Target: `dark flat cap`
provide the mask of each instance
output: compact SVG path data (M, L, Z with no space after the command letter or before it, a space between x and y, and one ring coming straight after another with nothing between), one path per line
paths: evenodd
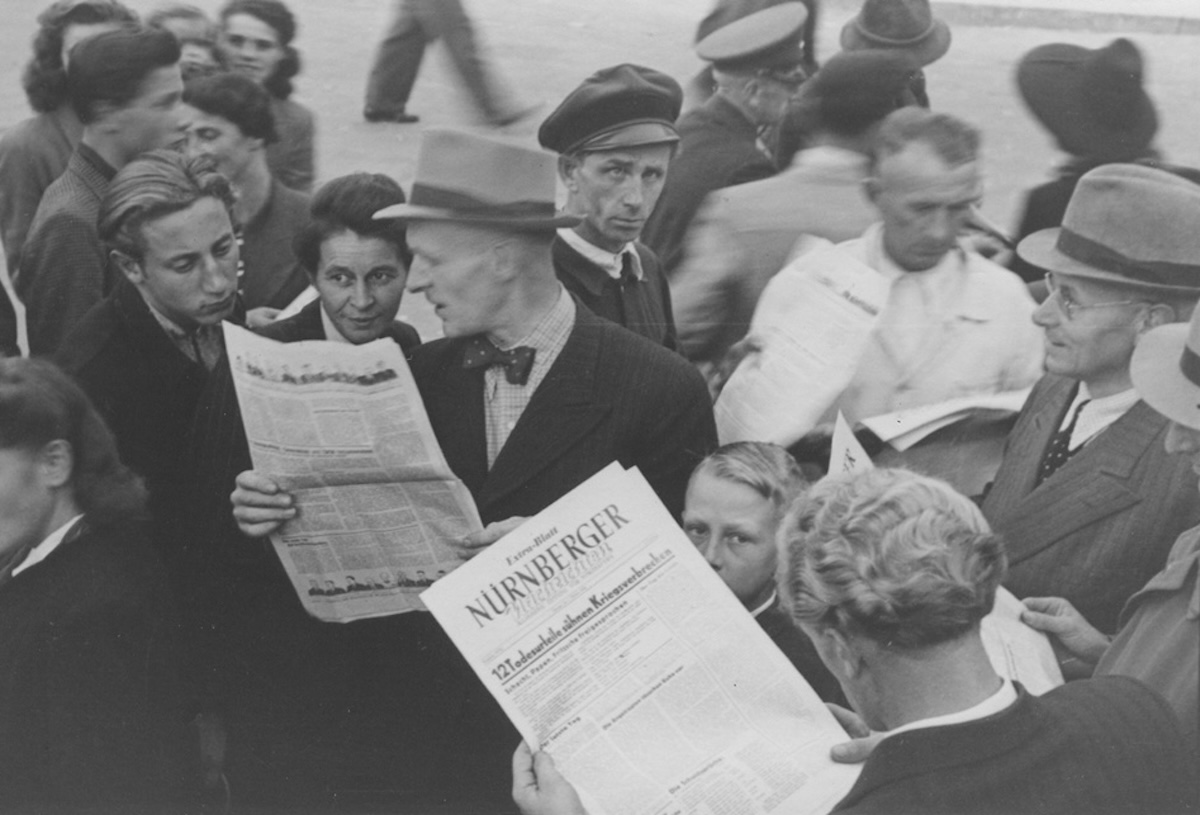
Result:
M696 44L695 51L700 58L712 63L715 68L722 70L786 69L801 65L804 56L800 38L809 12L801 2L787 2L748 15L714 31Z
M677 142L679 137L674 124L681 110L683 94L681 87L673 78L656 70L632 64L622 64L597 71L570 93L542 124L538 132L539 144L558 153L606 150Z

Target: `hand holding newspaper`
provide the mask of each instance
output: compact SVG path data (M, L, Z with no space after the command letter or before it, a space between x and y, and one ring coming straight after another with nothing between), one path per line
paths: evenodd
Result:
M730 592L671 517L639 472L613 464L425 592L426 604L533 748L547 750L593 815L644 815L708 811L715 800L737 813L824 813L845 795L858 774L858 767L833 764L829 749L848 737L812 690Z
M761 349L748 355L730 377L713 408L721 444L743 440L770 441L787 447L812 429L851 382L889 294L890 285L884 277L831 243L809 251L781 270L762 292L749 332Z
M387 338L360 346L315 341L281 344L224 323L226 347L254 467L274 480L295 499L298 515L270 538L306 610L321 620L338 622L423 609L418 593L461 562L448 542L482 528L471 494L451 471L437 443L413 377L397 345Z

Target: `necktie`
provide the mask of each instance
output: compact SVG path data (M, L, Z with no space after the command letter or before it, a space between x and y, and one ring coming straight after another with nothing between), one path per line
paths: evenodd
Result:
M1056 432L1051 438L1040 465L1035 486L1039 485L1060 468L1073 454L1069 447L1071 437L1083 407L1088 404L1090 400L1085 399L1078 404L1067 426Z
M527 346L521 346L507 350L501 350L485 337L477 336L468 341L464 356L463 367L467 369L486 368L498 365L504 367L507 381L512 384L523 385L527 382L535 356L535 349Z

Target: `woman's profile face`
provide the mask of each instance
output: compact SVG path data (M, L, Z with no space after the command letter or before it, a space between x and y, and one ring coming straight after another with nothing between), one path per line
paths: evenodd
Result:
M223 20L220 41L221 48L231 69L248 77L261 85L271 78L285 54L285 50L275 29L260 19L248 14L233 14Z
M47 480L47 474L39 451L32 451L19 448L0 449L0 561L21 548L38 544L49 533L55 507L55 495Z

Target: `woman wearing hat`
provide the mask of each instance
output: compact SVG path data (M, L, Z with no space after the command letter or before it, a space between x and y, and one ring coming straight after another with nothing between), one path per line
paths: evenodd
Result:
M281 0L230 0L220 12L220 44L230 68L249 77L264 87L272 96L271 110L279 140L267 148L267 157L272 176L288 187L305 192L311 191L315 175L314 156L315 119L311 111L291 98L293 90L292 78L300 72L300 56L292 44L297 28L295 17Z
M1017 242L1036 231L1061 226L1066 207L1081 177L1096 166L1112 163L1128 163L1158 155L1152 145L1159 124L1154 103L1144 89L1142 55L1132 41L1120 38L1097 50L1064 43L1052 43L1035 48L1021 59L1016 78L1019 92L1036 119L1049 131L1060 148L1071 157L1059 169L1058 177L1029 191L1017 230ZM1028 282L1039 281L1045 271L1014 255L1012 269Z

